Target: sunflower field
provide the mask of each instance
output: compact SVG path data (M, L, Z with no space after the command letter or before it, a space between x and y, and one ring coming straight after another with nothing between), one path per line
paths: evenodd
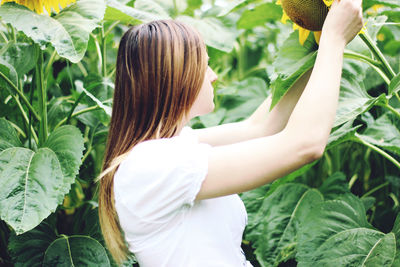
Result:
M215 112L190 121L193 128L207 127L246 119L270 94L275 105L299 78L313 67L318 47L319 29L312 34L282 9L285 0L2 0L0 8L0 266L116 266L106 248L100 231L97 212L97 184L94 179L100 174L111 112L116 57L119 40L129 26L158 19L177 19L193 26L200 31L206 42L211 66L219 77L215 87ZM248 212L248 223L242 243L247 258L255 266L400 266L400 0L363 0L365 26L361 33L346 47L339 104L335 124L323 157L274 182L241 195ZM328 10L332 0L303 1L316 2ZM123 266L137 266L134 255Z

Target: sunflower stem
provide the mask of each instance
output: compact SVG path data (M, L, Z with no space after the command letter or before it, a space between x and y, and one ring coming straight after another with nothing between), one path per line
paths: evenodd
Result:
M38 90L39 106L39 112L41 119L39 126L39 146L42 146L45 142L47 138L47 94L46 89L44 84L43 61L43 52L37 44L36 46L35 44L38 55L38 61L35 68L35 73L36 89Z
M54 50L46 66L44 73L44 76L47 80L48 74L49 76L50 69L54 61L57 54L56 50L54 48Z
M383 70L388 77L390 81L393 77L396 75L395 73L380 50L367 33L363 33L359 34L360 37L369 48L376 58L377 59L382 63L382 72Z

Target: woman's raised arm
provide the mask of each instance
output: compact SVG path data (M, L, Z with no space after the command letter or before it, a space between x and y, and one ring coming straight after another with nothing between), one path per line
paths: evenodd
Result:
M309 81L295 107L284 130L274 135L229 145L211 148L208 173L196 199L203 199L238 193L249 190L270 182L320 157L323 153L335 118L339 92L344 47L359 31L362 27L362 19L361 0L335 0L324 24L317 59Z

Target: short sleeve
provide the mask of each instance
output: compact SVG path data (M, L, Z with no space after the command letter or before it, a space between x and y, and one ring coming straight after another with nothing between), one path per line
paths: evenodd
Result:
M196 197L207 174L208 168L208 156L210 145L199 143L190 131L185 130L185 134L173 138L152 140L143 142L135 146L127 158L120 166L115 176L114 183L114 189L116 201L121 201L124 206L133 214L142 220L150 222L161 222L167 220L175 215L185 207L193 205Z

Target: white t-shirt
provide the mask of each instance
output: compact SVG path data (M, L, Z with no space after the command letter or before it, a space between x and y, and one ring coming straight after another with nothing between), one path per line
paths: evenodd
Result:
M169 138L145 141L135 146L115 174L114 185L115 204L120 223L130 250L134 253L141 267L234 267L251 266L246 260L241 247L242 235L247 222L247 214L243 203L238 195L234 195L198 201L194 201L207 174L208 164L208 152L211 147L207 144L199 143L195 134L191 128L185 127L179 136Z

